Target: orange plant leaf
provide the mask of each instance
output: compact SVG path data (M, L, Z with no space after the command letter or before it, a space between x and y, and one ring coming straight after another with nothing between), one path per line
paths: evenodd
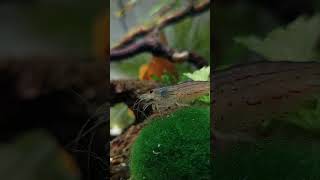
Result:
M140 66L139 73L139 78L140 80L144 80L145 78L144 77L148 70L149 66L148 64L144 64Z
M164 58L153 56L150 61L149 64L145 64L140 67L139 74L139 79L142 80L151 80L153 75L157 77L160 78L164 73L168 73L176 77L177 77L177 73L176 71L175 64ZM167 40L165 35L162 31L160 34L160 40L163 44L168 45Z

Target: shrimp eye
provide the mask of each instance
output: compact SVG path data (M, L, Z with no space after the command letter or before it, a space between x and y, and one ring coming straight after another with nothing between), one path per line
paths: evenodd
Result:
M148 92L153 93L153 90L151 90Z

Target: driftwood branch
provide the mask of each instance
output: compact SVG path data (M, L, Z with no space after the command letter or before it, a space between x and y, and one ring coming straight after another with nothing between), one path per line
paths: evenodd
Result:
M193 64L197 67L200 68L209 64L207 62L202 56L195 54L196 53L186 51L180 52L165 45L157 38L153 36L149 37L145 38L131 45L121 49L115 49L111 51L110 55L110 59L114 61L118 61L127 58L131 57L137 54L148 52L156 56L165 58L171 61L172 62L178 63L183 62L189 62Z
M154 81L138 80L112 80L110 83L110 97L109 101L112 105L118 102L124 102L129 105L132 105L134 102L138 97L138 95L146 92L151 89L158 87L159 87L160 84Z

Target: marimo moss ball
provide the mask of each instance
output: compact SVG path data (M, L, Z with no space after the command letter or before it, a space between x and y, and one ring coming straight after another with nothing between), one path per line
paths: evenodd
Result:
M213 175L212 179L227 180L320 180L320 145L310 142L291 142L279 140L270 140L268 141L263 141L256 144L239 144L238 146L227 152L222 152L218 153L213 162Z
M189 107L177 111L169 115L162 117L156 118L141 131L131 150L130 163L130 172L133 180L159 180L176 179L174 180L184 179L193 180L210 179L210 113L209 108L201 108Z

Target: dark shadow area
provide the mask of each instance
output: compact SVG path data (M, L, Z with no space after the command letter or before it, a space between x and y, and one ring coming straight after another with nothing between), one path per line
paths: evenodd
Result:
M53 173L53 169L58 168L57 164L53 165L52 174L38 171L29 172L32 176L25 176L25 179L103 179L107 177L108 165L107 154L108 150L107 133L108 125L107 120L108 116L107 105L107 84L108 80L105 57L105 49L107 45L107 4L103 1L56 1L52 2L42 1L31 1L27 3L20 1L0 1L0 100L0 131L1 157L5 155L4 149L17 142L28 143L22 139L29 133L42 130L50 135L56 147L64 153L59 155L51 154L50 158L63 160L64 173L74 175L70 178L63 177ZM43 149L39 146L38 153L36 147L31 151L16 148L32 159L39 159ZM0 179L10 179L16 175L12 174L0 174ZM17 161L17 168L24 163ZM19 169L9 169L15 171L19 174ZM47 159L48 164L55 161ZM37 134L35 139L42 139ZM8 164L12 162L1 162Z

